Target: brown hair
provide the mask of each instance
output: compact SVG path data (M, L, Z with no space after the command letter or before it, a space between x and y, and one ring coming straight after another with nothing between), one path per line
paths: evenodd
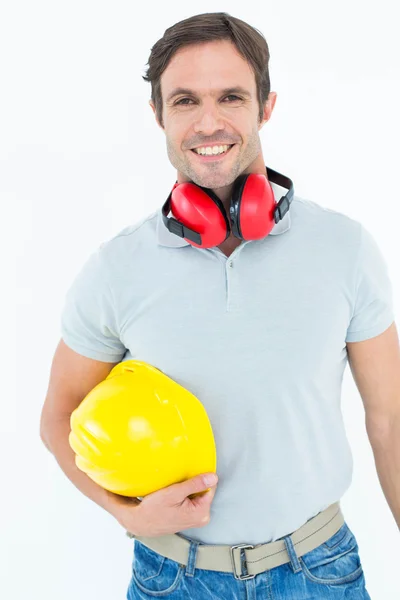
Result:
M161 76L175 53L184 46L219 40L230 40L236 47L238 51L248 62L254 71L256 83L259 108L259 121L262 121L264 105L268 98L270 91L270 82L268 65L270 56L267 43L261 32L239 19L231 16L225 12L215 12L196 15L181 21L166 29L162 38L157 41L152 48L148 62L149 67L143 79L151 82L151 98L155 104L157 119L163 127L162 110Z

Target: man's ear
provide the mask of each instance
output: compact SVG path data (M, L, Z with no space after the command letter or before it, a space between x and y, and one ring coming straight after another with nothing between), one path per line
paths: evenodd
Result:
M270 92L267 100L264 106L263 117L262 121L259 124L259 130L261 129L266 122L270 119L272 112L274 108L277 97L277 93L275 92Z
M150 99L149 102L149 104L151 107L155 116L156 121L158 126L164 131L164 129L160 123L157 117L157 115L155 105L152 99Z

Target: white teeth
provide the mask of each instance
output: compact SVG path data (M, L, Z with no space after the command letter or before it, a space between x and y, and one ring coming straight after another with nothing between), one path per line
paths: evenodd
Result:
M225 152L229 149L229 145L222 145L224 146L204 147L194 149L195 152L202 155L214 155L221 154Z

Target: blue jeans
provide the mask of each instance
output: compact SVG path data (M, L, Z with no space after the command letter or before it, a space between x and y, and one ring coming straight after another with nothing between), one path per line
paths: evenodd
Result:
M371 600L365 586L365 579L359 555L357 542L346 522L337 532L315 549L298 558L291 540L289 536L283 537L291 561L259 574L249 580L237 580L232 573L199 569L195 569L195 563L198 541L191 540L187 567L154 552L136 539L134 543L134 554L131 579L126 596L128 600L144 600L150 598L165 598L169 600L316 600L324 599L337 600Z

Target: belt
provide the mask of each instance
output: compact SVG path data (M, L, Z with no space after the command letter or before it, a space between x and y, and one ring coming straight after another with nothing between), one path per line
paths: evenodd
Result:
M199 543L197 551L196 568L233 573L236 579L249 579L262 572L290 562L290 558L287 552L285 541L281 539L263 544L240 544L232 546L226 545L208 545ZM336 502L312 518L290 535L298 557L316 548L336 533L345 522L339 502ZM190 546L191 541L180 534L171 534L154 537L137 536L131 533L127 532L128 537L134 538L156 552L185 566L187 565Z

